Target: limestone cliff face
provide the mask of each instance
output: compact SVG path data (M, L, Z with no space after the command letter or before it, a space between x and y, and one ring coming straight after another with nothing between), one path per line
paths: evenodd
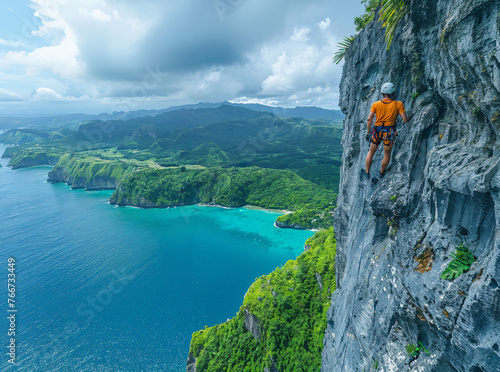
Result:
M496 0L407 0L409 13L399 22L391 48L387 52L380 23L372 22L355 40L347 54L340 94L340 105L345 115L343 141L344 149L338 205L335 215L335 230L337 241L336 275L337 285L329 312L322 361L322 371L367 371L377 363L379 371L500 371L500 173L500 2ZM366 120L371 104L380 98L379 89L384 82L391 81L398 85L405 69L406 60L406 69L398 99L403 101L412 119L408 124L400 124L391 162L386 177L376 185L371 196L371 184L359 177L369 145L365 142ZM466 273L451 281L439 278L459 243L465 243L477 259ZM421 341L431 354L422 353L411 363L405 346ZM381 154L380 148L371 171L373 176L380 166ZM400 223L395 223L388 221L396 212Z
M70 171L69 173L67 168L56 166L48 175L48 181L52 183L65 183L71 186L72 189L85 189L86 191L99 190L115 190L121 178L115 178L108 175L94 176L96 175L84 176L73 176Z
M18 157L11 158L8 165L12 167L12 169L17 169L35 166L44 165L55 165L59 159L59 155L53 155L42 152L40 153L35 152L33 153L24 154Z
M275 223L275 226L281 228L289 228L294 229L303 230L306 228L296 223L291 223L284 221L278 221L278 219Z
M55 183L59 183L63 182L71 185L73 189L84 189L88 191L93 190L115 190L122 179L130 175L134 169L133 165L120 162L107 162L88 160L73 158L66 154L61 157L58 163L48 175L48 182Z

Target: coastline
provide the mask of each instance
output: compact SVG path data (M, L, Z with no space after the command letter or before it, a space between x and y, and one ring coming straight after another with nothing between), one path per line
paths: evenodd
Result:
M239 207L232 207L224 206L216 204L208 204L199 203L195 204L190 204L193 205L204 207L214 207L226 209L235 209Z
M274 227L281 229L287 229L302 230L306 231L317 232L321 230L319 229L312 229L302 228L286 227L281 227L276 224L276 222L274 222Z
M246 205L242 207L251 210L259 210L276 213L285 214L290 214L294 212L292 211L275 209L272 209L255 206L250 205Z

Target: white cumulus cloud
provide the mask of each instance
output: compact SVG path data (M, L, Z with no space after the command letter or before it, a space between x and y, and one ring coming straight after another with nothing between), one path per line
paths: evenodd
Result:
M303 41L307 41L307 36L310 32L311 30L307 27L303 27L299 29L295 29L292 36L289 38L293 41L298 41L302 42Z
M328 16L326 19L318 23L320 29L325 30L329 28L331 24L331 20Z
M240 99L247 102L265 102L283 106L319 104L323 107L335 108L342 67L332 64L331 57L337 46L337 41L354 32L352 17L362 11L362 5L333 0L316 0L309 2L301 0L265 0L227 1L232 4L221 19L212 1L186 0L179 1L151 0L144 2L129 0L30 0L29 3L37 19L26 42L0 39L0 80L10 89L27 98L26 102L50 103L62 102L61 106L69 107L68 102L89 105L118 105L132 109L167 107L171 105L202 101L211 102ZM0 99L9 95L0 90Z
M105 22L109 22L112 20L112 16L104 12L100 9L95 9L91 11L85 8L80 8L79 12L83 15L88 16L97 21L107 23Z
M57 92L50 88L45 87L41 87L36 89L35 93L33 95L32 99L36 101L59 101L57 102L66 101L73 101L76 99L73 97L66 97Z

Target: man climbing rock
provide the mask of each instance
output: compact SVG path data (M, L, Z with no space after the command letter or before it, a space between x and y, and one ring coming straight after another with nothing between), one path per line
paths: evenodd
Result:
M384 157L381 164L381 169L373 180L373 182L376 182L385 175L386 169L389 163L394 141L397 135L396 128L396 121L398 113L406 124L410 119L407 117L405 108L402 102L395 100L393 96L395 91L395 85L389 82L383 85L381 89L383 99L374 103L371 108L367 122L367 133L366 138L370 143L370 148L366 158L365 169L363 173L363 178L370 179L370 168L372 164L373 157L377 150L379 145L383 142L384 146ZM377 116L373 130L371 130L371 126L374 116Z

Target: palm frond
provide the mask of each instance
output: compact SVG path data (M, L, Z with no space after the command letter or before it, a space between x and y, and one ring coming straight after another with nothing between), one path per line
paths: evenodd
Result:
M334 54L333 58L333 62L337 64L343 59L348 50L355 38L355 36L351 36L349 37L345 37L342 41L338 43L338 51Z
M385 38L387 45L388 50L392 42L397 25L399 21L406 13L406 4L405 0L383 0L381 4L379 23L381 21L383 22L382 27L386 27Z

